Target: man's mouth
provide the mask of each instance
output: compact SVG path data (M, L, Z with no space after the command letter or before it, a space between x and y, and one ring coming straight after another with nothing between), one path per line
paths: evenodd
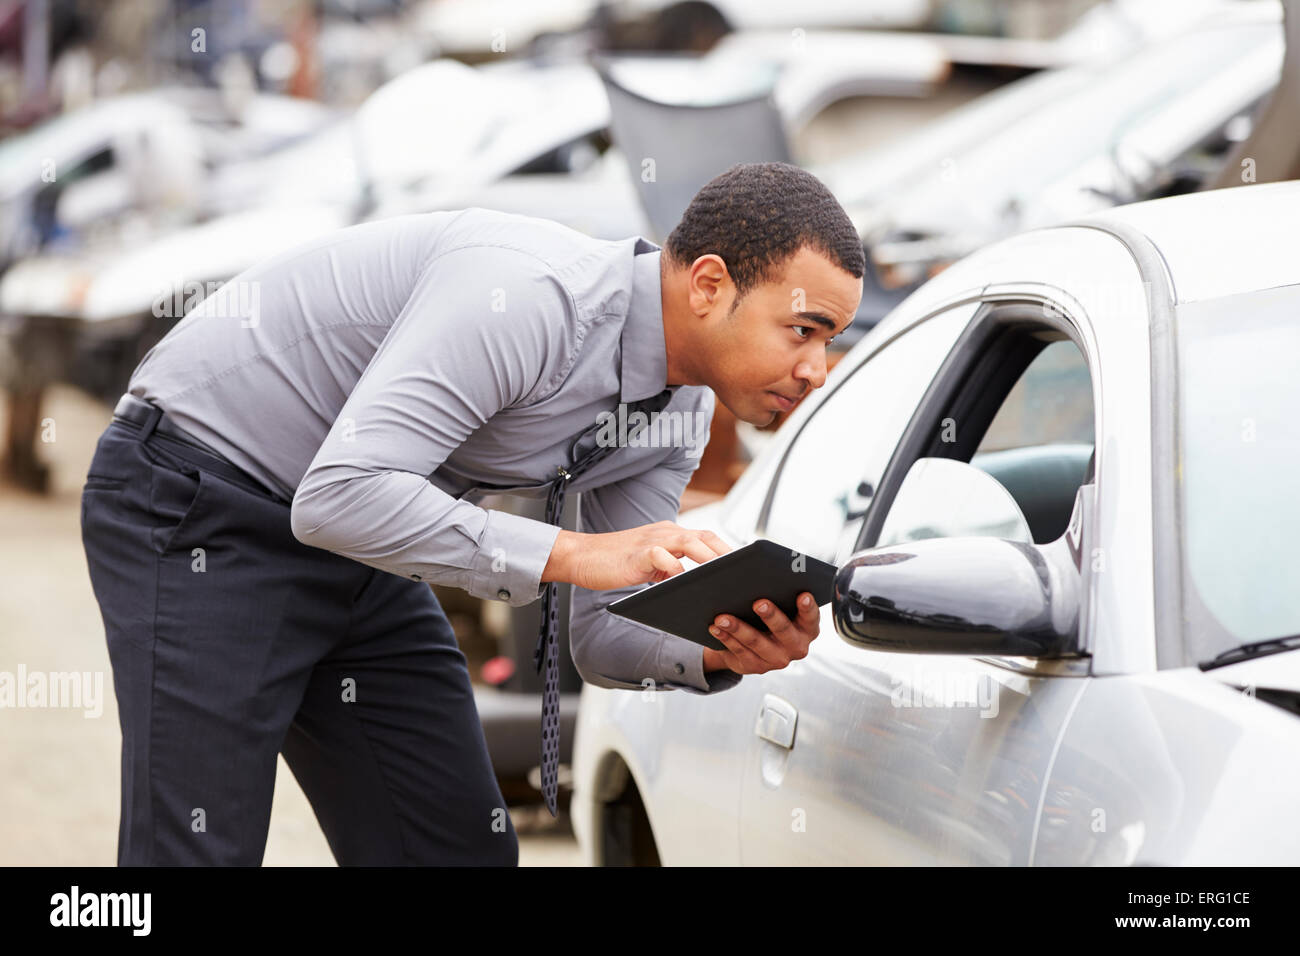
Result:
M768 390L768 394L773 396L781 411L787 411L794 407L798 400L788 397L781 393Z

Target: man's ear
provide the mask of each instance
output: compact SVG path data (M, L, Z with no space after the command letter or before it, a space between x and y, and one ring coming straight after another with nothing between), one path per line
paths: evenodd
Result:
M688 302L692 311L701 318L710 313L716 313L721 303L734 293L734 286L724 261L715 254L707 254L696 259L689 269L687 275L688 291Z

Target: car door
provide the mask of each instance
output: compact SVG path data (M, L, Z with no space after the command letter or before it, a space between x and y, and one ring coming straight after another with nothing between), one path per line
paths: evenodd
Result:
M976 312L978 302L966 302L938 310L898 335L881 342L864 360L840 363L849 373L828 386L833 389L804 422L783 456L748 535L751 540L762 536L826 561L838 562L852 551L853 535L902 435L941 364ZM778 745L757 746L757 736L749 736L743 772L739 821L743 863L746 842L752 853L763 847L759 862L815 861L817 853L800 857L807 841L789 847L779 833L770 840L763 838L775 815L789 816L784 829L796 833L803 807L786 808L761 800L756 802L745 794L756 778L755 760L778 760L785 755ZM767 712L769 721L784 704L777 693L763 703L776 675L748 675L744 683L763 683L763 694L748 688L754 711L742 717L747 724ZM823 608L822 637L814 642L811 656L788 669L800 671L822 667L821 646L837 641L827 607ZM861 431L860 440L844 441L845 434ZM838 667L832 654L829 666Z
M829 605L808 657L783 669L746 679L762 682L743 771L739 843L743 864L1023 864L1029 862L1046 767L1086 668L1085 661L1046 662L873 651L849 644L835 632ZM921 360L900 347L926 327L921 324L858 371L870 379L827 400L793 443L773 485L758 533L838 564L879 537L906 472L920 457L951 457L1008 481L1035 519L1034 534L1052 541L1080 523L1072 505L1087 469L1094 419L1089 368L1080 340L1064 334L1069 320L1022 305L975 302L928 320L961 322L956 342L935 337L942 354ZM907 401L909 424L898 432L872 415L881 392ZM1058 477L1053 495L1031 467L1026 482L1026 459ZM917 377L930 385L921 395Z

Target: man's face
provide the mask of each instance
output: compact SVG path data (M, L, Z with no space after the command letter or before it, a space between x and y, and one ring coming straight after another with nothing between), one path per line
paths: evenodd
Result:
M838 267L822 254L804 246L784 263L784 274L774 281L753 287L737 303L729 276L723 282L707 324L709 383L722 403L740 419L760 427L771 423L780 412L787 410L812 389L823 386L827 373L826 352L828 342L850 324L860 301L863 281Z

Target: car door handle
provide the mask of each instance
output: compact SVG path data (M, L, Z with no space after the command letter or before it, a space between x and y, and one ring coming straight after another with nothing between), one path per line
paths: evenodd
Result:
M787 701L773 694L766 694L763 699L760 711L756 722L755 733L762 738L786 749L792 749L797 721L797 709Z

